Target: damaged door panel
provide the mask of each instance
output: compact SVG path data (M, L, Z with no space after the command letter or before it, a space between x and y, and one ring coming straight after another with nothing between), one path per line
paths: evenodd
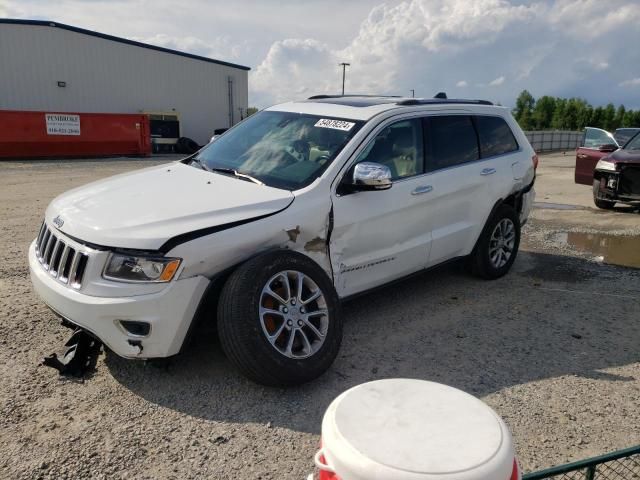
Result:
M431 178L424 175L424 160L422 140L422 125L420 119L411 118L382 124L375 136L360 152L354 163L372 162L389 168L393 182L392 188L374 191L363 191L336 193L333 199L334 209L334 226L331 237L330 250L336 290L340 296L347 296L418 271L426 267L431 245L431 234L430 213L427 205L432 194ZM350 181L348 172L345 182Z

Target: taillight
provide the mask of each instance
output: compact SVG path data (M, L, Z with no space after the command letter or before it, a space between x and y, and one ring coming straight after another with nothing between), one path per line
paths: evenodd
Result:
M532 155L532 160L534 168L534 170L536 170L538 166L539 160L538 155L534 153L533 157Z

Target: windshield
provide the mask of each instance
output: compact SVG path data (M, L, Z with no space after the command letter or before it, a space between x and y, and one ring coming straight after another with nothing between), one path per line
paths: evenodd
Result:
M623 145L637 133L640 132L640 129L634 128L620 128L615 131L613 135L619 145Z
M195 163L211 170L221 169L230 172L252 177L269 186L291 190L295 190L304 187L320 176L341 150L363 124L363 122L331 118L288 112L263 111L253 115L202 149L193 159Z
M639 132L625 145L624 150L640 150L640 132Z

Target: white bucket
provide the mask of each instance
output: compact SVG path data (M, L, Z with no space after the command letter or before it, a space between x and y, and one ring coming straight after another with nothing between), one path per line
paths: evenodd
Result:
M322 449L314 456L320 480L520 480L511 434L502 419L488 406L476 398L460 390L433 382L407 379L387 379L362 384L343 393L330 404L324 416L322 426Z

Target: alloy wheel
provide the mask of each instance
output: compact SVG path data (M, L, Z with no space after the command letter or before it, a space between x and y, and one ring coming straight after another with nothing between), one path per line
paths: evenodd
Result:
M515 225L511 219L507 218L503 218L498 222L493 231L489 243L489 256L491 263L494 268L502 268L507 264L513 253L515 247L516 233Z
M316 283L308 276L301 272L293 270L287 270L275 274L267 281L262 290L260 298L259 313L261 327L268 341L280 354L292 359L304 359L316 353L323 345L328 331L329 323L329 316L325 296Z

